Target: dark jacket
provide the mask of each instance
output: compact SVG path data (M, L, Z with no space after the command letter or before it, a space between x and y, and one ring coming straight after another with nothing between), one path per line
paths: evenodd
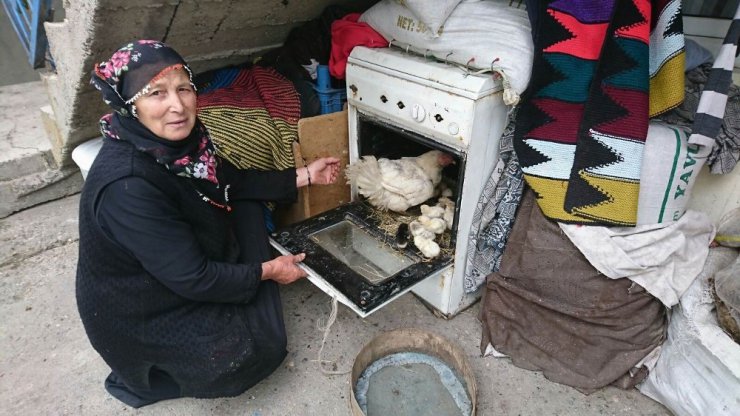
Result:
M261 263L270 256L260 200L292 200L296 194L294 169L278 172L237 171L224 160L220 166L218 189L206 181L176 176L152 158L123 141L104 139L104 144L89 173L80 199L80 238L76 290L79 312L92 345L129 389L136 392L149 392L151 371L165 372L176 384L182 396L207 397L231 396L241 393L272 372L285 356L286 338L277 286L272 281L261 282ZM204 201L203 194L217 203L224 203L223 192L226 184L231 184L229 196L236 209L231 212ZM233 231L237 227L244 235L238 238Z

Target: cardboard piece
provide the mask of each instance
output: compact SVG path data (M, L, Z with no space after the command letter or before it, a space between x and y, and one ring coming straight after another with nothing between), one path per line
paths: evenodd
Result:
M281 206L276 213L276 219L278 226L291 224L321 213L334 208L350 201L351 195L350 186L345 183L344 170L349 163L348 110L344 111L300 119L298 123L298 129L299 143L294 143L293 149L297 168L301 168L315 160L322 157L332 156L340 158L341 169L337 182L331 185L305 187L300 189L297 202L289 206Z

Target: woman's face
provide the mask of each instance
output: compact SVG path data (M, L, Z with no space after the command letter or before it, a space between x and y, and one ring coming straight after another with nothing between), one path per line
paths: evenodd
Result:
M151 83L150 91L135 101L136 111L139 121L153 133L166 140L177 141L184 139L189 135L195 124L196 114L196 94L184 69L169 70L155 81Z

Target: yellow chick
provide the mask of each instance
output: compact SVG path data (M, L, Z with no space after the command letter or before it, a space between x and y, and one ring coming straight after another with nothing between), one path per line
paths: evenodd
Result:
M440 234L444 232L446 228L446 224L443 218L430 218L424 215L423 215L418 218L418 222L426 229L436 234Z
M421 236L414 236L414 243L420 251L424 257L431 258L438 256L440 252L440 248L438 244L434 241L430 239L425 238Z

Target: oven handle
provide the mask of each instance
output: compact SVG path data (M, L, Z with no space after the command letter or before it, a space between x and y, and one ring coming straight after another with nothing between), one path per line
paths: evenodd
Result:
M364 312L360 309L343 294L324 280L321 276L308 266L303 263L298 263L299 267L306 271L308 280L322 291L331 297L336 299L341 303L348 307L356 313L362 318L365 318L378 309L384 305L382 305L370 311ZM292 254L272 238L270 238L270 243L277 251L283 255L292 255Z

